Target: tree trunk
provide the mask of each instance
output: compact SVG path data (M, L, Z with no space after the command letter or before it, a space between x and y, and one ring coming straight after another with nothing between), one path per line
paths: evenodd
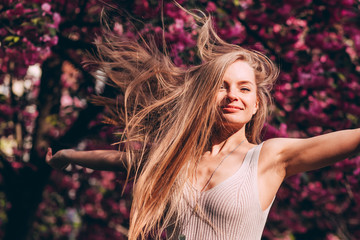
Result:
M44 153L50 141L46 138L47 127L46 117L59 106L61 94L60 80L62 63L60 59L56 57L51 57L43 63L40 89L37 104L39 114L35 124L33 139L33 146L30 153L30 161L25 167L18 169L12 169L11 164L7 165L7 169L4 173L5 191L7 199L11 204L11 207L7 213L8 221L6 226L4 240L24 240L30 238L29 234L35 215L38 206L42 199L42 193L45 186L47 184L51 169L44 161Z
M4 240L24 240L33 239L31 233L32 226L38 206L42 200L42 193L48 181L52 169L45 163L44 154L48 146L52 146L55 152L60 149L73 147L88 134L88 126L91 120L95 118L103 109L103 107L99 107L89 103L86 109L82 110L77 119L65 135L56 140L47 138L46 135L48 128L46 119L59 105L61 94L60 79L62 62L57 58L52 58L43 63L43 70L38 101L38 109L39 113L34 132L33 141L33 147L30 156L29 164L25 167L18 170L14 170L6 159L1 159L4 163L3 175L5 184L5 191L7 199L11 204L11 209L7 212L8 220ZM110 88L106 87L106 92Z
M7 196L10 203L11 203L11 207L7 214L8 221L5 232L4 240L23 240L28 239L29 231L31 228L37 208L42 199L42 193L45 185L46 185L50 172L49 167L46 166L36 171L30 167L25 167L19 170L19 172L14 171L11 178L6 181Z

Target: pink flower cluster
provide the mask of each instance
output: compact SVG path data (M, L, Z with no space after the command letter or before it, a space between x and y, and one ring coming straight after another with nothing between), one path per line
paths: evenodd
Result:
M198 1L195 7L194 1L180 0L180 4L188 9L199 8L212 14L215 27L221 37L226 41L263 52L276 62L282 72L273 91L272 115L265 127L264 139L275 137L308 137L340 129L358 127L360 122L360 88L359 77L360 31L358 25L360 1L344 0L316 1L312 0L264 1L243 0L239 1ZM79 1L20 0L3 3L0 13L0 77L6 72L18 78L23 77L29 65L43 62L58 44L58 36L68 39L70 45L60 45L72 69L64 67L60 76L62 97L58 99L59 112L45 117L50 126L46 135L49 140L58 138L68 131L69 127L77 118L80 111L88 106L86 95L93 92L94 86L86 80L86 71L80 68L85 49L78 47L91 43L99 31L99 19L101 8L97 0ZM356 157L338 163L334 166L318 171L306 173L287 179L279 191L264 234L264 239L341 239L345 236L355 239L360 239L359 223L360 201L359 177L360 173L360 158ZM125 187L125 195L121 195L125 176L119 173L102 172L73 168L70 172L54 172L44 194L34 226L34 239L68 239L74 236L78 239L125 239L122 228L128 226L131 197L131 184ZM130 15L140 21L134 21L135 29L127 20L121 19L113 26L114 32L134 40L138 39L136 28L143 36L152 35L161 44L163 30L170 55L177 66L187 66L198 62L195 46L197 35L194 18L171 3L164 2L164 15L165 29L162 29L160 1L139 0L125 6ZM39 79L23 98L16 98L16 106L12 108L6 95L0 95L0 111L1 133L5 136L15 136L15 130L10 123L14 114L27 119L20 122L27 133L26 137L32 133L38 114L32 108L39 92ZM113 127L102 127L100 114L91 123L89 128L102 130L79 144L80 149L96 149L103 148L116 141ZM17 160L11 164L18 170L23 166L22 156L29 148L15 151ZM0 226L3 221L0 215Z
M4 5L2 5L2 10L0 13L0 19L1 23L0 30L0 76L7 72L19 78L25 76L28 66L44 61L51 53L51 47L56 45L58 41L57 32L61 19L60 15L56 12L52 12L52 7L50 2L42 1L34 2L22 0L23 1L11 1Z

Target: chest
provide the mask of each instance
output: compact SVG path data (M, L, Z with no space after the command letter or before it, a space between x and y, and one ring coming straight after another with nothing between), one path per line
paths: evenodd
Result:
M201 192L197 191L190 183L185 189L184 196L184 200L181 205L183 210L181 216L182 220L178 230L189 239L254 239L254 236L259 235L259 240L268 211L263 212L260 207L256 179L256 169L252 166L251 162L248 158L231 176L209 189ZM250 234L246 235L247 231Z
M216 157L206 156L206 155L200 160L194 176L191 182L194 188L199 191L203 192L213 188L223 182L227 179L233 175L242 167L244 154L239 153L235 153L228 156L221 155Z

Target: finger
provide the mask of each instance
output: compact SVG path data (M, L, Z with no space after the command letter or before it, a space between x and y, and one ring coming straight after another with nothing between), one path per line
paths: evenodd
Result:
M52 150L49 146L46 156L46 160L47 162L51 160L50 159L52 158Z

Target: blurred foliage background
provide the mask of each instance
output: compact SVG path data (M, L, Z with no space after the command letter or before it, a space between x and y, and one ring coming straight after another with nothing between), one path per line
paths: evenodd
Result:
M101 12L104 6L115 6L115 10L109 7L108 16L112 21L110 27L115 33L138 41L139 33L146 35L162 35L161 8L163 3L165 28L164 33L171 57L177 65L185 67L197 62L195 46L197 35L194 19L169 1L139 0L132 1L90 0L0 0L0 238L5 240L40 239L126 239L131 201L131 185L127 185L123 195L124 174L116 172L101 172L74 166L62 171L54 171L45 164L44 155L49 146L56 151L63 148L72 148L81 150L102 149L117 149L110 144L115 142L117 129L102 122L104 108L93 105L90 100L93 93L113 97L119 93L92 76L94 69L85 68L82 63L88 53L97 53L92 41L101 36ZM219 35L226 41L263 52L271 58L281 68L281 74L273 92L274 104L271 117L266 125L264 139L275 137L308 137L342 129L359 127L360 103L359 63L360 43L360 0L197 0L179 0L180 5L188 9L200 9L212 15ZM301 174L287 179L279 191L264 232L264 239L360 239L360 193L359 189L360 157L355 157L321 170Z

